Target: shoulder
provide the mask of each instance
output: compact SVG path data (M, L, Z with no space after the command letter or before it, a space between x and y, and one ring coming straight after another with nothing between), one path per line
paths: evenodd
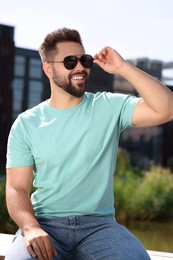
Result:
M27 110L21 113L18 117L18 118L23 119L33 118L38 116L41 115L46 108L46 101L44 101L42 102L36 106L34 106L34 107Z
M119 106L121 107L124 103L135 104L140 99L136 97L128 94L115 93L109 92L104 91L104 92L91 93L87 92L86 91L86 96L88 100L94 104L103 104L104 102L104 105L108 104L108 106L119 107Z
M19 120L26 120L33 119L31 120L41 117L44 113L44 112L46 109L47 105L46 101L44 101L42 102L36 106L34 106L34 107L27 110L21 113L18 117Z
M46 108L46 101L43 101L43 102L32 108L28 109L20 114L18 116L14 122L12 126L12 128L22 128L26 126L37 124L41 119L43 117L44 111Z
M115 93L104 91L103 92L99 92L93 93L89 92L85 92L85 97L86 95L87 99L99 99L104 100L109 99L107 100L112 99L116 99L123 100L129 97L135 97L128 94L116 93Z

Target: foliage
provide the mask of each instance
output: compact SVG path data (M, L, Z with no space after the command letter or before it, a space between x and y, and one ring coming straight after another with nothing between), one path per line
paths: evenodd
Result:
M8 213L6 205L5 190L5 177L4 179L0 181L0 206L1 204L0 213L0 221L1 225L0 226L0 233L13 233L17 230L17 226L16 225L10 217Z
M132 199L129 204L129 212L132 211L133 213L133 217L137 218L148 219L157 219L164 218L173 217L173 176L170 171L171 170L164 169L160 167L152 167L150 171L146 173L143 179L140 183L136 188L132 196Z
M131 167L130 157L128 153L125 149L119 148L118 150L116 166L115 171L115 175L121 176L121 177L125 176L127 172L132 171L132 165Z
M172 173L173 173L173 156L169 157L167 164L168 169L169 168Z
M137 173L132 171L130 167L124 173L122 178L122 170L118 173L116 170L114 181L115 203L117 218L130 219L147 219L151 220L156 219L167 219L173 217L173 176L170 170L162 168L158 166L152 166L148 172L141 172Z
M5 176L1 181L0 179L0 206L1 204L0 213L0 233L15 233L18 228L16 224L14 222L9 215L6 204L5 190L6 182ZM31 187L31 194L34 190L34 187Z

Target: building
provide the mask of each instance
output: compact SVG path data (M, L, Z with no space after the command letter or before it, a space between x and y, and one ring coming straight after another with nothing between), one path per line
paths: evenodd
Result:
M38 51L25 49L21 48L15 48L14 59L14 63L13 78L11 86L12 88L13 101L12 104L12 116L13 122L17 115L27 109L32 107L48 97L49 93L49 84L47 79L43 72L42 67L41 61L39 56Z
M0 114L1 112L0 119L0 169L5 160L6 148L6 142L9 130L11 126L12 120L12 92L11 85L13 78L14 53L15 48L14 45L13 37L14 33L14 28L8 26L0 25Z

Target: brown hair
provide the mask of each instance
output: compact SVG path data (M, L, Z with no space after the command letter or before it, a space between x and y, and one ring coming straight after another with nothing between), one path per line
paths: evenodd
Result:
M81 37L78 31L73 29L66 28L63 28L56 30L48 34L45 38L39 49L39 52L42 62L46 62L51 55L52 54L56 51L56 44L60 42L65 42L70 41L78 43L83 47L83 45Z

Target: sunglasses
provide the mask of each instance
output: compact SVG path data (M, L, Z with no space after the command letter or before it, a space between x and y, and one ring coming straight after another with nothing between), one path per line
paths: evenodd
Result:
M78 57L74 55L66 56L63 61L46 61L49 63L63 63L65 68L68 70L71 70L75 68L78 62L79 61L83 67L87 68L91 68L93 64L93 58L92 56L88 54L86 54L82 55L79 59Z

